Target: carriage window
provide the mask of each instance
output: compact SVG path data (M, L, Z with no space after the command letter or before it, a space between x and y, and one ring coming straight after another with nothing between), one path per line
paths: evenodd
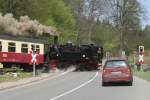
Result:
M28 45L26 44L22 44L21 47L21 52L24 53L28 53Z
M40 46L38 45L36 45L36 51L40 52Z
M38 45L31 45L32 51L34 49L39 52L40 52L40 46Z
M12 42L11 42L9 43L8 44L8 52L15 52L16 50L16 44Z
M0 40L0 51L2 51L2 42Z
M33 43L31 46L31 50L35 50L35 45Z

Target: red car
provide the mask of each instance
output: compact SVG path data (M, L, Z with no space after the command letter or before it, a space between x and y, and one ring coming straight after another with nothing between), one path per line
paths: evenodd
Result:
M107 60L103 68L102 79L102 85L104 86L108 84L106 83L114 82L112 83L124 82L128 83L128 85L132 86L133 79L132 74L131 68L130 67L126 60L127 59L119 58L113 58L108 60Z

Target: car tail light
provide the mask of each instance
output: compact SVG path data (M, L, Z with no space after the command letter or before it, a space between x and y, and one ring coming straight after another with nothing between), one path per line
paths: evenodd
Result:
M100 63L98 63L97 66L100 67L103 65Z
M105 71L107 70L103 70L103 73L107 72Z
M107 74L111 73L111 72L105 69L104 68L103 73Z
M127 74L130 74L131 72L129 68L125 70L126 75Z

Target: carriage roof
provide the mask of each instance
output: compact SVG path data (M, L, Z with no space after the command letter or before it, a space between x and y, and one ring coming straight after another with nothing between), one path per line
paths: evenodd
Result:
M5 35L0 35L0 39L7 40L17 41L28 42L35 43L48 44L48 38L46 37L40 38L26 37L19 36Z

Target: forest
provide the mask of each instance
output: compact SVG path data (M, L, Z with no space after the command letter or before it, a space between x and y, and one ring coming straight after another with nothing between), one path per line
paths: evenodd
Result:
M118 52L123 50L127 52L127 54L131 53L136 50L138 45L144 45L146 50L150 50L150 25L143 26L142 21L144 20L148 20L144 10L142 6L138 0L0 0L0 34L4 34L14 32L14 29L6 29L5 30L4 26L8 27L11 23L4 22L8 25L3 24L2 17L14 18L12 22L12 18L11 20L12 23L18 23L20 24L21 20L28 23L21 25L27 25L32 27L31 29L27 29L26 28L27 32L22 31L14 35L21 35L25 36L30 35L26 33L35 33L31 35L34 37L40 37L40 35L46 35L43 33L53 32L57 32L59 35L59 42L64 43L71 40L75 44L87 44L91 43L103 46L105 51L109 51L113 53L113 54L117 54ZM15 31L21 26L17 26Z

